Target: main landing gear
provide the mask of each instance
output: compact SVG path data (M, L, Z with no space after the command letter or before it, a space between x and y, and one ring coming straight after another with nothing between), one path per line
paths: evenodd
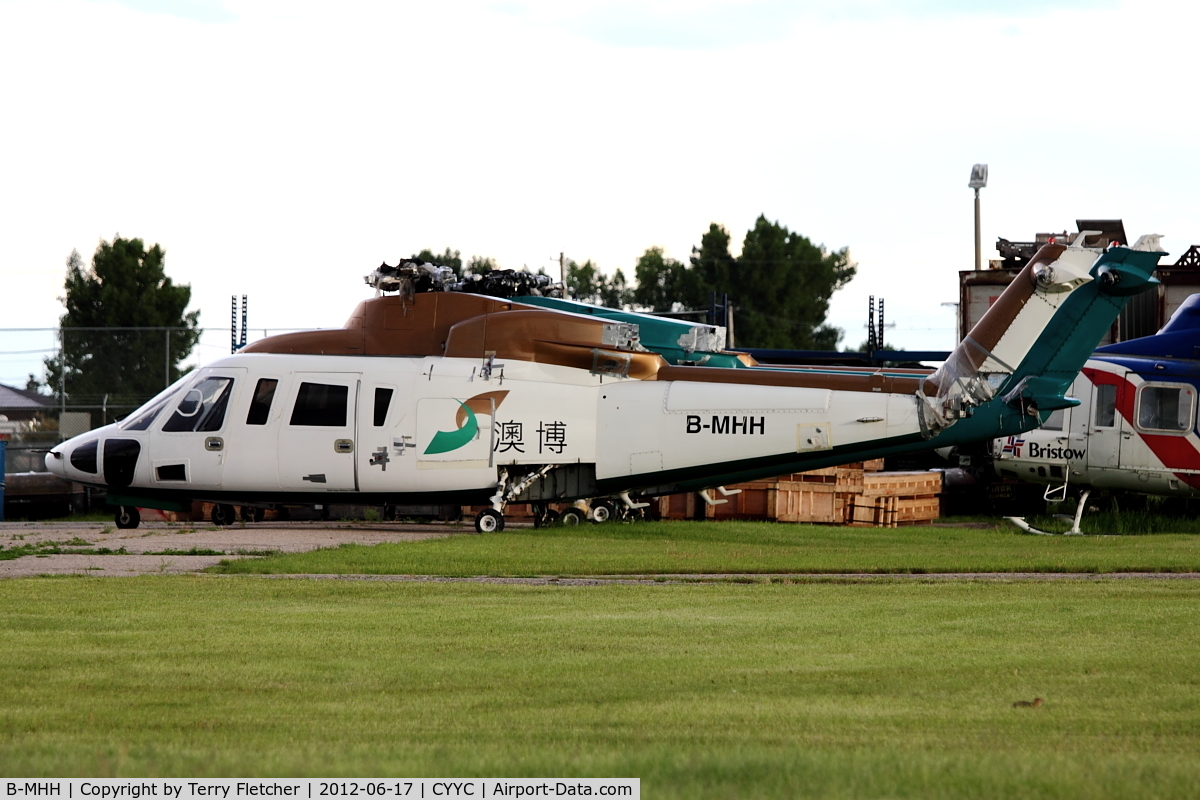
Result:
M115 514L115 523L118 529L132 529L137 528L140 523L140 513L136 507L126 506L119 506Z
M1054 534L1050 532L1040 530L1029 525L1023 517L1004 517L1026 532L1039 535L1084 535L1080 528L1081 519L1091 490L1086 488L1081 493L1073 520L1073 528L1061 534ZM1065 483L1061 488L1048 487L1044 495L1045 499L1049 500L1060 501L1066 498L1067 485Z
M213 506L210 514L210 518L213 524L219 526L225 526L232 525L236 520L236 510L234 506L227 504L217 504Z
M475 528L478 533L498 532L504 530L504 519L503 514L505 506L552 469L555 465L546 465L518 479L510 480L507 470L500 470L496 493L490 499L493 507L480 512L475 518Z
M504 528L504 518L502 513L492 508L489 508L482 511L476 516L475 523L475 528L478 533L502 532Z
M646 518L644 509L651 504L644 502L636 502L630 498L628 492L622 492L618 496L595 499L589 505L583 501L562 511L556 512L543 503L534 503L533 508L535 529L558 524L564 526L575 526L589 520L596 523L604 523L614 520L633 522ZM555 465L546 465L521 477L510 480L507 470L501 470L495 494L490 498L492 506L480 512L475 519L475 529L479 534L504 531L504 510L506 506L537 481L551 471Z

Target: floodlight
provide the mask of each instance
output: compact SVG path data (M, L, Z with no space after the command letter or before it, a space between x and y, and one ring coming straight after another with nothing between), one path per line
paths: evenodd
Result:
M969 188L978 189L986 187L988 175L988 168L987 164L975 164L972 168L969 184Z

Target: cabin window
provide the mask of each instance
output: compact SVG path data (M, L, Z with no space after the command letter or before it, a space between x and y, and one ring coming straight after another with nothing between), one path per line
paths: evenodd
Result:
M346 426L347 414L348 386L332 385L302 382L297 397L289 424L299 426L342 427Z
M376 387L374 397L373 422L374 427L382 427L385 423L393 393L393 389L388 388Z
M1193 416L1195 392L1191 386L1178 385L1145 384L1138 389L1137 406L1137 426L1141 429L1170 432L1182 432L1190 430Z
M186 482L186 466L183 464L170 464L156 467L156 477L158 481L182 481Z
M234 379L226 377L208 377L184 394L176 407L174 414L163 427L164 432L212 432L221 430Z
M1064 429L1065 415L1065 409L1056 409L1048 416L1046 420L1041 426L1042 429L1052 431L1061 431Z
M1114 427L1116 419L1116 386L1109 384L1096 384L1094 423L1097 427Z
M246 422L249 425L265 425L267 422L275 391L278 383L278 379L260 379L257 383L252 399Z

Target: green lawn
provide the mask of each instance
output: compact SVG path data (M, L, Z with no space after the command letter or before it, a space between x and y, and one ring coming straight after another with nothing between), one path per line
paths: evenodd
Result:
M743 585L739 584L575 587L281 580L193 577L28 579L0 583L0 772L5 776L640 776L645 797L1197 797L1200 782L1200 582L1174 580ZM1013 700L1045 697L1042 708L1012 708Z
M736 572L763 573L895 572L1094 572L1138 571L1161 572L1200 571L1200 534L1157 534L1149 536L1048 537L1023 534L1011 525L987 529L955 527L860 528L745 522L660 522L631 525L611 524L563 528L510 530L500 534L461 535L443 539L370 546L349 545L333 549L230 562L214 569L230 573L503 575L573 575Z

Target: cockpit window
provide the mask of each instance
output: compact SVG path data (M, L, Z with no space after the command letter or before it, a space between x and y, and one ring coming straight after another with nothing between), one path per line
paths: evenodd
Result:
M177 404L174 414L163 427L164 432L210 432L221 430L234 379L226 377L208 377L186 392Z
M137 431L147 430L168 402L169 398L152 405L145 406L122 423L120 427L124 430Z
M1143 384L1138 391L1137 427L1149 430L1175 432L1183 432L1191 429L1195 395L1192 386Z
M191 382L194 378L194 371L189 373L145 403L122 420L118 427L122 430L147 430L158 417L161 411L170 404L171 398L175 396L183 386Z

